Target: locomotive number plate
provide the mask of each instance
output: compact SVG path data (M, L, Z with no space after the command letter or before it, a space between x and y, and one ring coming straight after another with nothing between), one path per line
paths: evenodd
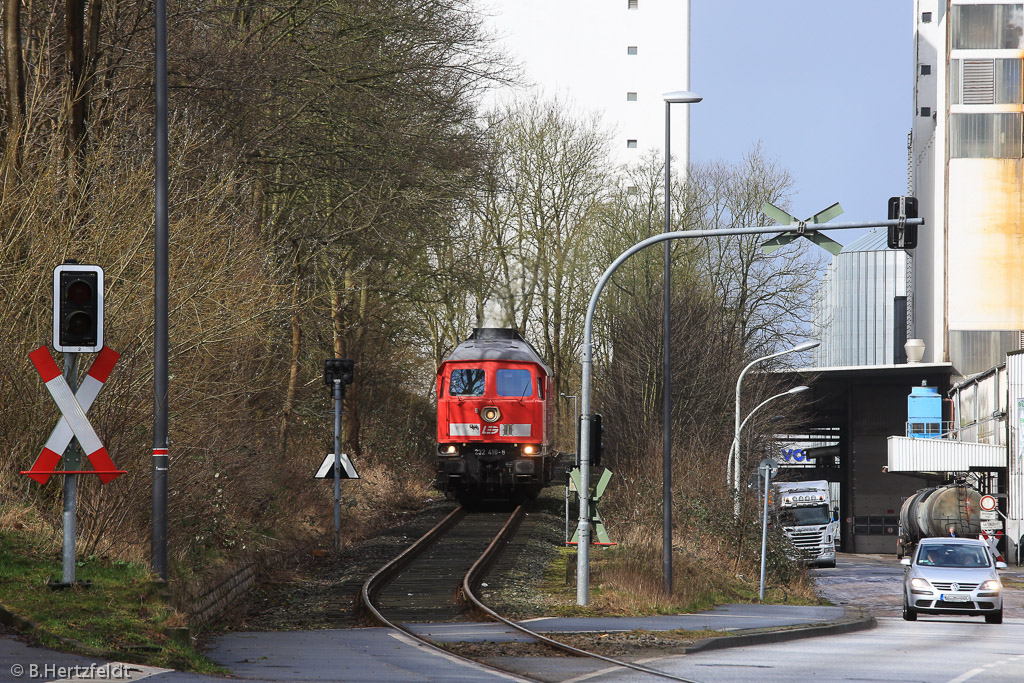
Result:
M506 437L527 437L531 436L531 424L500 424L500 435Z

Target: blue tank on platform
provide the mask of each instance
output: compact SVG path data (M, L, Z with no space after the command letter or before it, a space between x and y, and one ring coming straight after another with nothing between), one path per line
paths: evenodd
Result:
M936 387L930 387L923 381L922 386L914 387L908 398L907 436L914 438L940 438L943 432L942 411L942 399Z

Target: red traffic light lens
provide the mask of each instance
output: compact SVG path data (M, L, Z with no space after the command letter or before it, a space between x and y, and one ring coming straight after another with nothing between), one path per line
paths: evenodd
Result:
M82 280L76 280L68 284L66 291L67 300L71 303L77 305L85 305L89 303L93 295L93 287L88 283Z

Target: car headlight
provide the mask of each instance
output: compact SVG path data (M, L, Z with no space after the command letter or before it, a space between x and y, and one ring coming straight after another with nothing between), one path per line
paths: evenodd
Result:
M913 578L910 582L911 588L924 589L929 589L930 585L925 579L919 578Z
M991 592L995 591L999 591L1001 587L999 581L995 580L987 580L980 585L978 590Z
M482 409L480 413L482 420L488 423L493 423L499 420L501 416L500 410L497 407L489 406Z

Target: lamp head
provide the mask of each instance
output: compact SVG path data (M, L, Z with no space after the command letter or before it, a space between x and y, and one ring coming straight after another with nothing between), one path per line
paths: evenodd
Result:
M814 340L810 340L797 345L791 349L790 348L790 352L800 352L809 350L817 347L820 345L820 341Z
M672 92L664 93L663 98L665 102L670 104L677 103L695 103L700 102L703 98L695 93L688 91L674 91Z
M785 393L791 394L795 394L803 392L809 389L809 387L805 385L801 385L792 388Z

